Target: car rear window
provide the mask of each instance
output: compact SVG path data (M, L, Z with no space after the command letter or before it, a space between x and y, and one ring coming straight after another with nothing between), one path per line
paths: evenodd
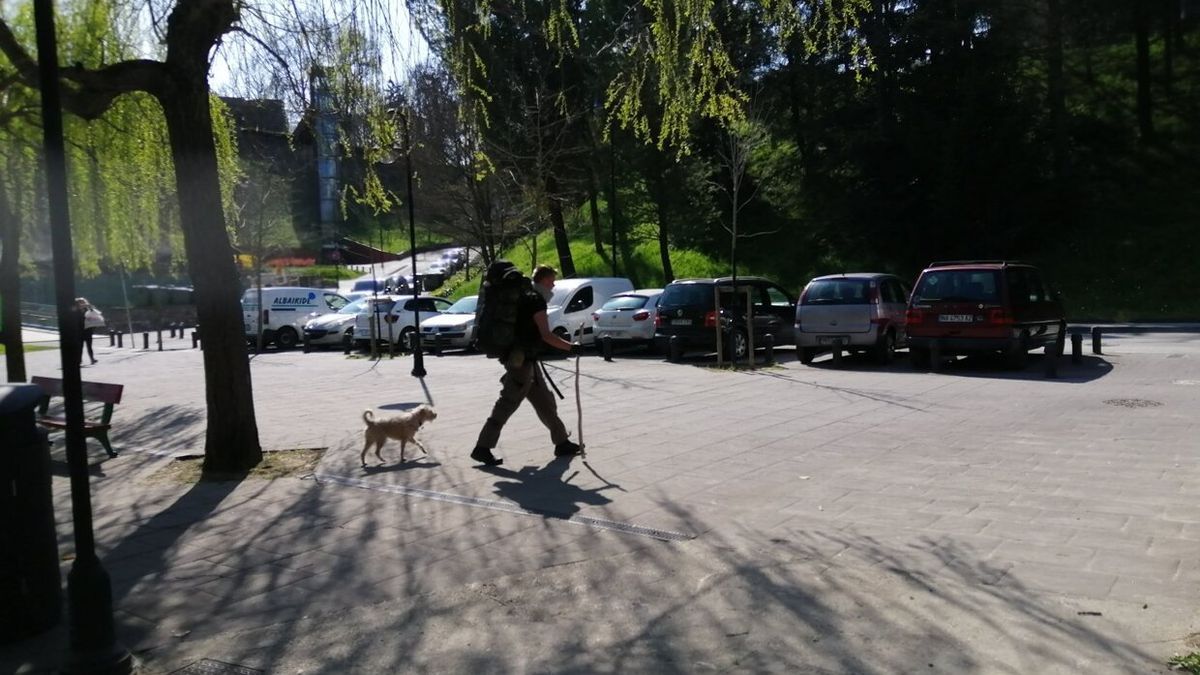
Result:
M711 286L707 284L688 283L668 285L660 299L660 306L711 306L713 302L713 291Z
M645 306L647 300L646 296L632 295L614 297L605 302L601 309L608 310L639 309Z
M921 278L912 296L912 302L985 302L994 303L999 302L997 275L996 270L937 270L926 272Z
M824 279L810 282L802 304L808 305L817 304L868 304L870 280L862 279Z

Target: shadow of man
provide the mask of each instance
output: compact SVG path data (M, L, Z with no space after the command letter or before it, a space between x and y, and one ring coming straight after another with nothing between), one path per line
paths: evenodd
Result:
M571 484L570 480L577 475L578 471L563 479L564 475L571 464L571 457L557 457L544 467L526 466L516 472L499 466L481 468L485 471L509 480L496 482L494 492L501 497L514 502L527 511L549 518L569 519L579 512L582 505L601 506L612 502L599 491L617 486L609 484L596 488L587 489Z

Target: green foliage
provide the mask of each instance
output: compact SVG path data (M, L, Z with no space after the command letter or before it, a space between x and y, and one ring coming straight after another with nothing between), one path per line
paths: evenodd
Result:
M1193 652L1186 655L1177 655L1173 657L1168 661L1168 665L1174 669L1184 671L1196 675L1200 675L1200 652Z

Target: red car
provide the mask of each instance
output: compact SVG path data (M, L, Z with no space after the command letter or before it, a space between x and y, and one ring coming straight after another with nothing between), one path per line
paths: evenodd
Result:
M1013 261L949 261L931 263L920 275L908 303L906 318L910 354L914 367L925 368L931 365L931 350L936 348L940 356L984 352L1001 352L1013 368L1023 367L1029 350L1050 345L1060 347L1066 331L1065 313L1058 294L1044 280L1039 270L1031 264Z

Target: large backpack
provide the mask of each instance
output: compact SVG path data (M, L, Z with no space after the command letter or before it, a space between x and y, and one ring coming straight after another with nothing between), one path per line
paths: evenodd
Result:
M505 359L518 340L519 329L517 325L519 304L524 294L533 293L532 284L511 261L498 259L489 265L480 289L475 318L475 333L478 349L491 358ZM532 345L520 345L528 350Z

